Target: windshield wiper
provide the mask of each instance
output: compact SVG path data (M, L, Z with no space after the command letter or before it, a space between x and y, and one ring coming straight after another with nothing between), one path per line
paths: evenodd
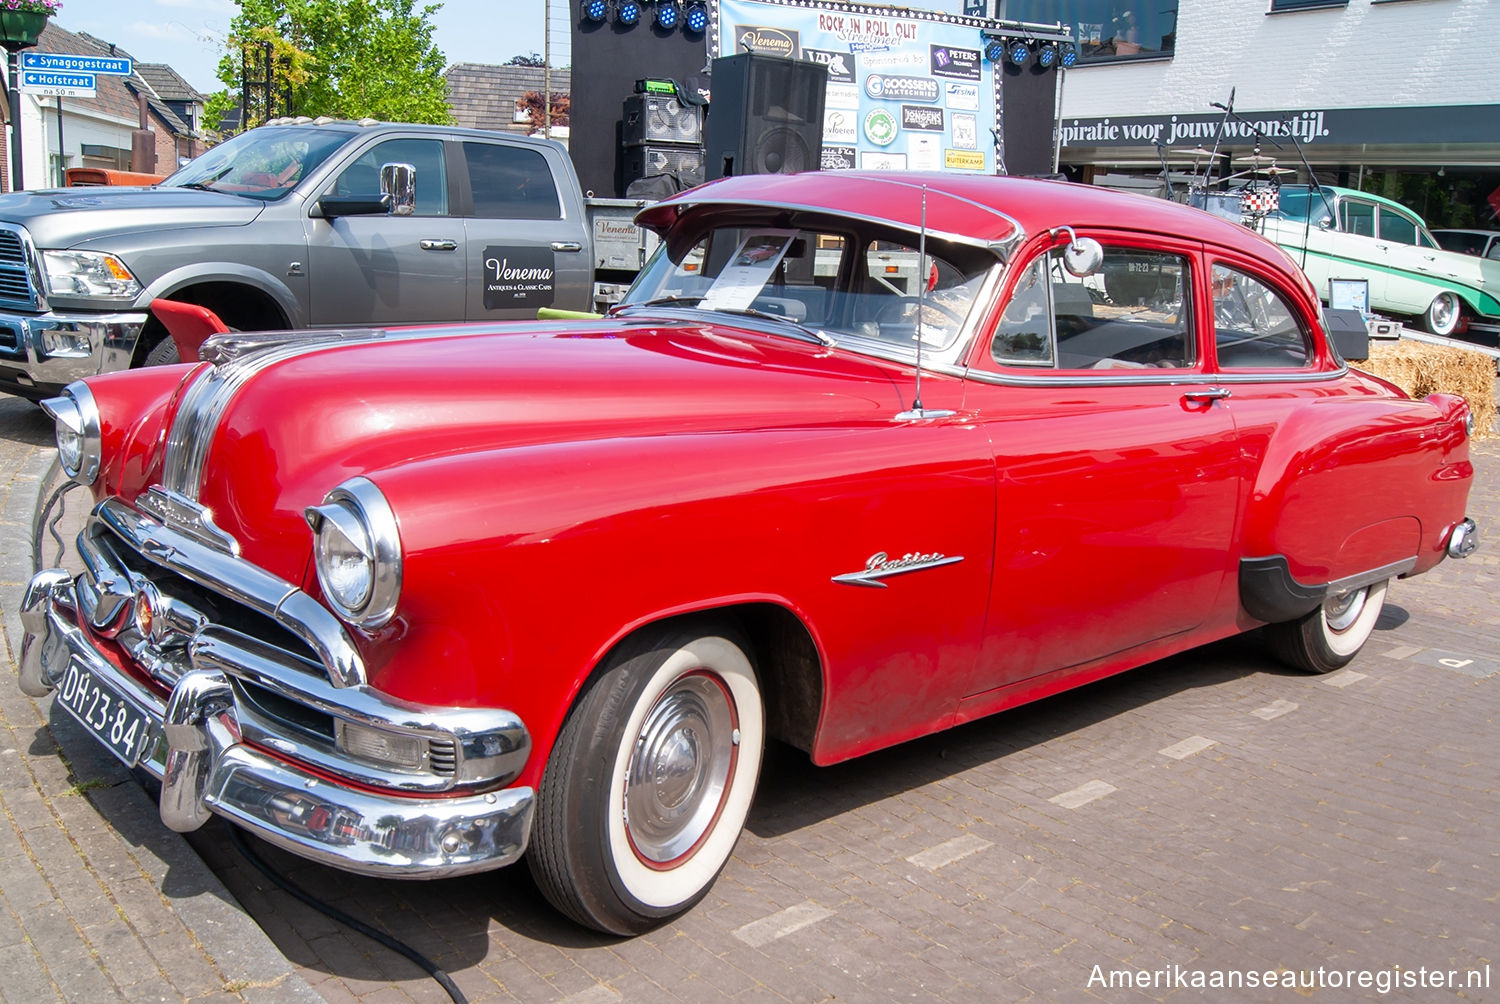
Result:
M823 332L800 323L788 317L750 307L738 308L722 308L715 308L716 312L748 316L775 321L790 327L801 333L814 343L826 346L831 346L837 343L832 337Z
M208 183L195 181L178 185L172 187L201 190L202 191L217 191L217 189L212 188Z
M670 305L689 306L697 304L703 300L704 296L678 296L674 295L659 297L640 302L622 303L615 307L615 312L623 311L631 308Z

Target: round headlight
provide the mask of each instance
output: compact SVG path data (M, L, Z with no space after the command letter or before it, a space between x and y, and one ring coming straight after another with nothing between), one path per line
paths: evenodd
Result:
M331 491L320 506L309 507L304 514L314 534L315 569L327 601L343 619L362 628L373 629L385 625L394 615L401 584L401 557L399 532L393 511L378 488L365 478L354 478Z
M91 485L97 477L101 461L100 417L96 401L86 384L77 381L66 387L62 396L45 400L40 405L54 420L56 440L60 463L67 476L81 485Z

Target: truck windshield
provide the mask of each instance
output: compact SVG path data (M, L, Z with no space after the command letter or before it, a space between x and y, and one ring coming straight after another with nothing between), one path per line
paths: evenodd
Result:
M351 138L351 132L315 126L263 126L237 136L198 157L161 183L163 187L197 188L267 201L277 200L290 191L308 174Z

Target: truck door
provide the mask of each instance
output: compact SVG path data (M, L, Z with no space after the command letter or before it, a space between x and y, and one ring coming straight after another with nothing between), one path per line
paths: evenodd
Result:
M415 168L416 204L412 215L361 215L309 220L308 276L311 293L310 321L317 326L463 320L466 285L463 220L451 210L453 204L444 142L435 138L391 138L372 145L335 176L329 187L318 195L378 194L380 169L384 163L407 163Z
M476 320L519 317L534 318L540 306L587 310L592 298L591 255L587 229L576 197L565 198L558 181L572 176L555 170L543 147L466 138L462 144L471 209L465 220L468 274L467 319Z

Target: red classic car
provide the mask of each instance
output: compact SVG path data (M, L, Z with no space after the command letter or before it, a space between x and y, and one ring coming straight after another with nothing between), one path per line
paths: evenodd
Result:
M727 178L646 208L640 217L664 242L622 305L600 321L218 335L198 363L91 377L50 402L63 469L97 501L78 540L84 571L42 570L24 598L23 688L56 700L123 760L161 778L161 818L186 831L216 813L297 854L360 873L410 877L453 876L527 859L541 889L568 916L608 932L637 933L695 904L727 862L747 816L767 739L781 739L825 765L974 719L1237 633L1260 628L1278 656L1312 673L1343 667L1369 638L1390 582L1472 551L1468 406L1443 394L1418 401L1346 365L1329 345L1315 292L1283 252L1244 228L1177 205L1062 183L1001 178L842 173Z

